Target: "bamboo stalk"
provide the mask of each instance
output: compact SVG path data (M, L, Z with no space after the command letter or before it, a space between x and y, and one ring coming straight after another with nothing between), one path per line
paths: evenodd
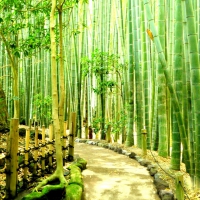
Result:
M17 163L18 158L17 154L18 150L18 142L19 134L18 129L19 119L17 118L13 118L11 119L10 128L10 153L11 157L10 168L11 175L10 173L10 195L11 197L15 197L17 193L16 189L17 181Z
M74 156L74 137L76 130L76 114L77 113L73 112L71 114L71 121L70 128L69 143L69 158L73 160Z
M53 124L50 124L49 127L49 143L50 141L49 148L49 155L50 153L49 160L49 167L50 171L51 171L53 163L52 162L52 155L53 147L52 143L53 139Z
M64 123L64 127L63 131L64 129L63 134L63 149L64 147L63 154L63 166L64 164L64 160L66 156L66 151L67 143L66 145L67 139L67 132L66 134L67 121L65 121Z

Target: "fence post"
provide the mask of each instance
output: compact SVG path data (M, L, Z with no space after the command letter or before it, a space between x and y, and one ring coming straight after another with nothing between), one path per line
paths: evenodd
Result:
M143 156L147 155L147 133L146 129L142 129L141 134L142 132L142 142Z
M10 194L11 198L15 197L17 193L15 192L17 192L16 188L18 176L17 170L18 162L18 154L17 156L18 151L18 147L19 131L18 127L19 123L19 119L17 118L12 118L10 124L10 155L11 159L10 164Z
M35 143L34 158L34 165L33 176L36 176L37 174L37 166L38 152L38 126L35 126Z
M28 152L29 148L30 133L30 129L29 127L26 131L25 147L25 158L24 163L25 165L24 170L23 185L26 189L27 186L27 177L28 167L29 161L28 163L29 150Z
M176 184L176 196L177 200L184 200L184 196L183 183L183 174L180 172L179 171L176 175L176 182L175 180Z
M72 112L71 115L70 129L69 140L69 159L72 160L74 159L74 137L76 130L76 113L74 112Z
M41 171L43 176L45 169L45 127L46 126L42 125L42 157L41 162L42 166L41 168L42 170Z

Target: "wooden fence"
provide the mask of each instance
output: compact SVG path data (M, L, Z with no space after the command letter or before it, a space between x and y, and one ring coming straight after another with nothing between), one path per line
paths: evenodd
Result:
M6 199L14 198L17 194L17 189L20 181L20 188L27 188L28 184L33 181L37 178L44 175L46 173L52 173L55 168L56 164L56 160L54 155L55 151L54 144L53 124L49 124L49 129L47 129L43 126L39 130L38 126L34 127L34 139L31 135L32 130L29 128L27 128L24 140L24 145L19 145L19 130L18 126L19 120L17 119L11 119L10 129L10 133L7 138L7 147L5 159L5 166L1 173L4 173L6 177L6 183L5 189ZM75 131L74 127L75 121L72 121L70 131L66 130L67 126L67 122L64 123L64 134L61 138L62 144L63 157L63 161L72 161L74 154L74 135ZM72 120L75 120L75 112L74 115L72 113ZM48 130L48 135L45 135L45 131L47 134L47 130ZM40 134L41 139L37 139Z

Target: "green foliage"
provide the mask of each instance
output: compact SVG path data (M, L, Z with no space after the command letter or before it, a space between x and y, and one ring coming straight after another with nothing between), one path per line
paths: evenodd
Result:
M0 35L6 39L2 40L6 43L7 47L13 56L19 57L23 55L25 56L29 56L35 53L35 49L42 48L49 49L50 40L49 31L49 27L45 27L45 23L48 16L49 18L50 6L51 2L49 1L32 2L30 3L23 1L11 1L3 0L0 4L0 10L3 15L0 19ZM26 19L34 17L34 21L28 20ZM21 38L20 34L20 30L23 34Z
M5 109L6 105L5 102L5 98L0 98L0 108L1 114L0 112L0 117L3 118L6 116L6 113L3 111L7 111Z
M116 121L108 123L112 126L112 131L113 133L117 133L121 132L122 128L127 124L127 120L128 120L126 111L125 110L121 110L118 114L120 117L120 119Z
M92 53L92 56L91 61L88 57L84 57L82 58L83 70L83 75L86 76L89 72L90 71L95 74L96 78L97 77L101 74L107 74L107 75L114 72L117 73L121 72L124 67L126 67L126 64L119 63L120 58L119 56L114 54L110 54L107 52L101 52L97 49Z
M114 54L110 54L107 52L101 52L97 49L92 53L92 57L91 60L87 57L83 57L81 63L82 61L82 73L84 77L91 73L95 75L98 81L98 84L96 88L93 88L93 91L98 94L106 93L109 88L111 93L112 92L114 87L118 86L117 85L116 81L112 80L111 77L112 74L117 73L120 75L123 69L127 67L127 66L126 62L125 64L119 63L120 58L119 56ZM102 75L104 78L104 80L101 79Z
M92 122L92 126L94 130L95 135L100 129L100 123L102 123L102 118L100 117L94 117Z
M41 93L34 95L33 108L33 114L37 114L39 115L38 118L42 119L44 118L48 120L49 121L51 120L52 110L52 97L48 95L43 98L41 94Z
M111 93L112 91L112 89L115 85L116 87L116 82L112 80L106 81L107 80L104 81L99 83L97 88L93 88L94 93L101 94L102 93L106 93L107 89L110 88Z

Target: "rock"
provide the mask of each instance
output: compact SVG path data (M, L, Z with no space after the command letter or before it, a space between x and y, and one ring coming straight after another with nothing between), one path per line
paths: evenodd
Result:
M106 143L102 145L102 147L107 148L108 148L108 143L107 145Z
M161 198L161 200L174 200L174 195L172 191L170 190L160 190L159 195Z
M135 158L139 163L139 160L141 160L141 157L136 155Z
M156 165L152 164L151 164L147 166L147 170L150 171L150 169L156 167Z
M129 155L132 153L130 152L126 152L125 155L129 157Z
M114 149L114 152L118 152L118 148L117 145Z
M140 164L144 159L140 157L140 158L137 159L137 160Z
M75 142L78 142L79 144L80 140L78 137L76 140L75 138Z
M98 145L98 146L102 147L103 145L103 144L99 142Z
M169 184L162 179L160 174L158 173L157 172L154 176L154 183L158 191L159 194L160 190L164 190L168 188L169 188Z
M117 152L120 154L122 154L122 149L120 148L119 147Z
M147 168L147 170L149 170L150 175L153 176L158 172L157 167L156 165L148 165Z
M72 199L76 200L74 199L78 200L81 200L82 198L83 189L80 185L76 184L69 184L66 189L67 197L66 199L69 200L74 200Z
M78 138L74 141L77 142L82 143L86 143L88 141L86 139L82 139Z
M82 170L86 169L87 161L82 158L79 157L72 163L81 169Z
M154 168L151 168L150 171L150 175L153 176L158 172L158 170Z
M126 150L122 150L122 154L125 155L126 155L127 151Z
M146 167L151 164L151 162L147 160L145 160L145 159L140 162L141 165Z
M87 144L92 145L93 145L93 141L89 141L88 139Z
M86 143L87 140L85 139L80 139L80 143Z
M95 144L97 147L99 142L97 141L96 141Z
M134 159L135 159L135 157L137 154L133 152L132 151L129 155L129 158Z
M115 147L111 145L110 148L110 150L114 150Z

